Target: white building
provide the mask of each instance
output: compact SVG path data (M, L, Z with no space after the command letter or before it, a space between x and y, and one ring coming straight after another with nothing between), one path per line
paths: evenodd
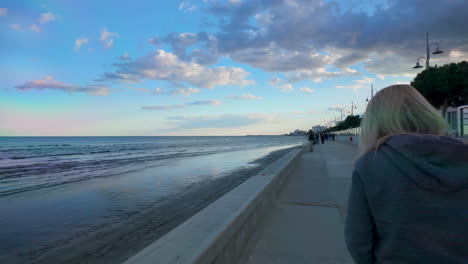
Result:
M449 124L450 134L451 135L459 137L468 137L468 105L463 105L465 106L455 107L448 107L446 113L445 118Z
M324 126L317 125L312 127L312 131L317 132L315 133L320 132L326 129L326 127Z

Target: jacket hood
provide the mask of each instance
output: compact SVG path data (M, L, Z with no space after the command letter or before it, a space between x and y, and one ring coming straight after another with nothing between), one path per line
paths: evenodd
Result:
M468 187L468 145L458 140L443 136L426 135L404 134L400 134L391 137L379 148L391 162L416 183L421 188L432 191L439 192L454 192Z

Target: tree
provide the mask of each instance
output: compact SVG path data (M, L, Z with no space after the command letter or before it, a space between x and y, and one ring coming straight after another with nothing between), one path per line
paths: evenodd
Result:
M465 103L468 97L468 61L463 61L458 63L452 63L441 66L430 67L417 75L411 84L414 87L424 96L425 96L432 105L437 108L441 108L442 115L444 116L449 105L459 106Z
M347 117L346 118L346 119L342 122L335 126L325 130L324 132L331 132L345 130L351 128L355 128L360 126L361 120L362 119L361 116L357 115L351 115Z

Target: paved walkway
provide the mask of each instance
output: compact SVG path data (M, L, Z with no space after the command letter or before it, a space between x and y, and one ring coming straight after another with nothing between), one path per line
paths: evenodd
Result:
M344 220L353 164L357 151L357 147L346 143L336 142L327 142L323 145L314 146L314 152L303 154L296 171L286 182L273 208L264 219L262 223L258 224L259 228L250 240L241 263L261 264L266 263L270 264L279 263L353 263L345 245L344 236Z

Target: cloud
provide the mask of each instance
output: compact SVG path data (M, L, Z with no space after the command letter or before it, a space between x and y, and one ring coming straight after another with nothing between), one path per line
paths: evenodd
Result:
M185 13L192 13L194 11L198 8L197 6L192 4L188 1L184 1L179 4L178 9L184 12Z
M126 53L123 53L120 57L119 55L119 60L124 61L132 60L131 59L131 57L127 54L129 53L124 52Z
M56 20L56 18L54 14L50 12L46 12L48 13L44 13L40 14L40 16L38 20L38 22L42 24L50 22Z
M34 90L58 90L63 91L69 93L81 92L85 93L89 95L98 96L103 96L108 94L109 90L108 86L102 85L88 85L84 86L72 85L63 83L56 81L50 76L47 76L42 79L30 81L23 84L15 87L16 89L21 91Z
M247 94L243 94L239 96L229 96L228 98L232 99L245 100L259 100L264 99L264 98L260 96L256 96L252 94L248 93Z
M87 44L88 44L88 38L84 37L82 37L75 40L74 50L76 51L79 51L82 45Z
M314 92L314 90L310 88L306 87L302 87L301 89L300 87L300 91L302 91L302 92L310 94Z
M149 40L150 43L158 47L165 43L169 44L172 48L172 52L181 60L187 62L193 62L202 65L212 65L218 61L217 40L213 35L206 33L191 33L189 32L177 33L173 32L164 37L156 36ZM196 47L192 47L189 52L188 48L196 44Z
M339 105L330 106L328 109L328 110L333 111L335 111L340 112L345 110L345 108L349 107L341 104L337 104Z
M6 16L8 12L8 8L0 8L0 16Z
M239 62L248 64L254 67L262 69L266 71L275 72L288 72L313 68L319 68L323 67L331 62L331 58L328 56L323 54L311 52L288 51L280 48L276 45L272 44L262 48L249 48L247 47L241 50L237 50L230 53L230 57L234 60Z
M201 100L199 101L195 101L183 104L164 105L148 106L143 106L142 109L149 110L167 110L178 109L183 108L187 106L199 106L204 105L213 106L217 106L222 104L220 101L216 100Z
M163 92L161 88L155 88L154 92L153 93L157 95L164 93Z
M143 106L142 109L149 110L168 110L175 109L184 108L184 104L176 104L172 105L167 105L149 106Z
M276 76L272 78L269 83L272 85L276 85L280 84L283 80L280 78Z
M173 95L178 95L189 96L194 93L199 93L200 91L200 89L196 88L177 88L179 89L175 89L170 92Z
M325 68L317 68L309 70L300 70L289 73L286 73L286 77L287 81L292 83L308 79L314 82L320 82L324 79L336 78L348 76L358 76L361 74L355 70L347 68L340 70L330 71Z
M357 89L366 88L361 84L356 84L354 85L337 85L336 88L343 89L352 89L356 91Z
M185 104L188 105L192 105L196 106L201 105L206 105L215 106L223 104L220 102L222 101L214 100L198 100L200 101L195 101L188 103Z
M197 87L211 89L217 86L239 85L244 86L254 84L254 81L245 79L250 74L243 69L235 67L220 67L208 68L196 63L180 61L175 54L162 50L158 50L129 62L116 63L114 64L117 68L115 72L108 73L104 73L100 81L107 80L125 82L139 82L144 79L161 80L170 82L177 87L182 85L183 82Z
M266 115L256 114L239 115L231 114L225 114L227 115L209 116L177 116L165 118L170 121L170 124L174 126L173 128L174 130L185 129L210 128L218 128L241 127L259 123L263 123L274 119L274 117Z
M468 58L463 56L455 58L447 54L452 49L468 54L468 44L463 38L466 34L465 30L468 26L466 15L468 8L468 2L460 0L446 2L440 1L429 4L423 4L418 0L354 1L350 4L346 1L319 1L299 0L277 1L249 0L236 4L226 1L206 1L205 12L214 17L213 21L219 21L216 28L209 34L203 32L194 33L198 43L190 44L191 48L208 43L206 39L198 36L210 35L210 52L218 57L226 57L266 71L289 73L289 83L307 79L317 82L324 78L335 78L358 75L347 67L361 62L364 70L379 76L414 76L417 72L412 69L417 57L425 56L425 29L431 29L430 42L440 41L441 46L447 53L431 58L431 63L453 62ZM190 47L184 46L184 53Z
M363 76L362 79L359 80L355 80L354 82L362 84L367 84L371 83L376 79L372 78Z
M23 31L22 26L18 24L10 24L9 27L14 30L17 31Z
M103 44L106 49L110 48L112 47L114 43L114 39L119 37L120 36L116 33L108 31L107 28L103 28L102 30L101 28L100 40Z
M32 24L30 27L30 31L31 30L35 32L40 32L41 30L36 24Z
M284 84L280 86L279 85L279 89L283 92L295 91L293 90L295 90L292 84L291 83L287 83L285 84Z
M135 91L149 93L151 90L147 88L135 87L127 87L127 89L130 89Z

